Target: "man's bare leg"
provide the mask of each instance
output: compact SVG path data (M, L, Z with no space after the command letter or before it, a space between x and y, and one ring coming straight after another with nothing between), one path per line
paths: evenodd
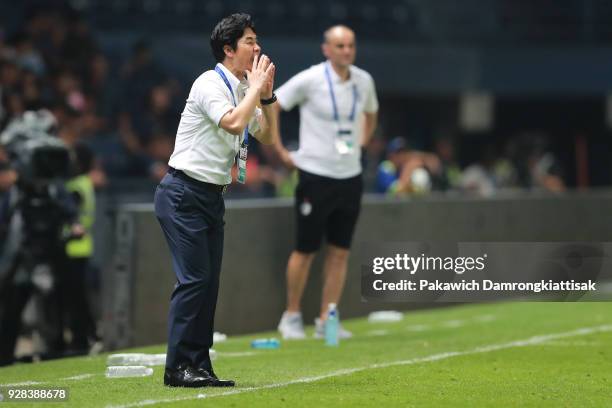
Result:
M292 313L300 312L301 300L315 253L305 253L297 251L293 251L289 258L287 268L287 307L286 311Z
M346 277L348 261L350 250L329 244L325 258L323 270L323 290L320 316L321 320L325 320L329 303L339 303L344 287Z

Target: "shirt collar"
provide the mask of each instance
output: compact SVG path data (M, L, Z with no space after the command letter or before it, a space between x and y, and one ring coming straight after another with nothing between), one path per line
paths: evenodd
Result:
M221 63L217 63L217 67L218 67L223 71L231 85L234 92L236 92L237 87L240 82L236 76L226 67Z
M337 84L344 83L340 77L333 68L331 62L327 59L325 63L326 63L331 76L332 82ZM349 77L347 81L345 82L351 82L354 78L352 65L350 66L349 67Z

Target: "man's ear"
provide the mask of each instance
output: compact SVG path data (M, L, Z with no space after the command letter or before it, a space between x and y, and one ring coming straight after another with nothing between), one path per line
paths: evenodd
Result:
M327 58L328 58L328 44L324 42L324 43L321 44L321 51L323 55Z
M223 49L224 51L226 56L228 56L233 57L235 50L229 45L224 45Z

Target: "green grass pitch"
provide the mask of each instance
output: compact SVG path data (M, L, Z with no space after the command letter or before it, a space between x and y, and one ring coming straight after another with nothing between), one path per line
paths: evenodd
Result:
M493 407L612 407L612 303L499 303L482 305L468 305L407 313L400 323L368 323L366 319L345 320L344 325L355 333L355 338L341 342L338 348L327 348L321 340L283 341L279 350L252 350L249 343L253 338L276 336L275 332L230 338L214 347L220 354L214 364L218 375L237 380L237 387L230 389L193 389L167 388L162 385L163 367L155 367L153 376L141 378L107 379L104 374L107 355L51 361L38 364L24 364L0 369L0 386L31 381L33 387L68 387L70 395L66 403L39 403L37 406L110 407L162 406L267 407L272 406L305 407L321 406L398 407L482 406ZM165 352L164 345L128 351L157 353ZM26 402L12 403L1 402L0 406L24 407L34 405Z

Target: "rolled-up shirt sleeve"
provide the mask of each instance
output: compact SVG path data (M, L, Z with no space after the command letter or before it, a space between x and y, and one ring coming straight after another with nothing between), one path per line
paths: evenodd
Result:
M311 74L310 70L305 70L297 74L276 90L277 99L282 109L287 111L300 104L306 99L308 87L310 83Z
M203 111L218 127L221 120L225 114L234 109L229 91L223 88L223 85L216 81L203 79L195 88L193 97Z

